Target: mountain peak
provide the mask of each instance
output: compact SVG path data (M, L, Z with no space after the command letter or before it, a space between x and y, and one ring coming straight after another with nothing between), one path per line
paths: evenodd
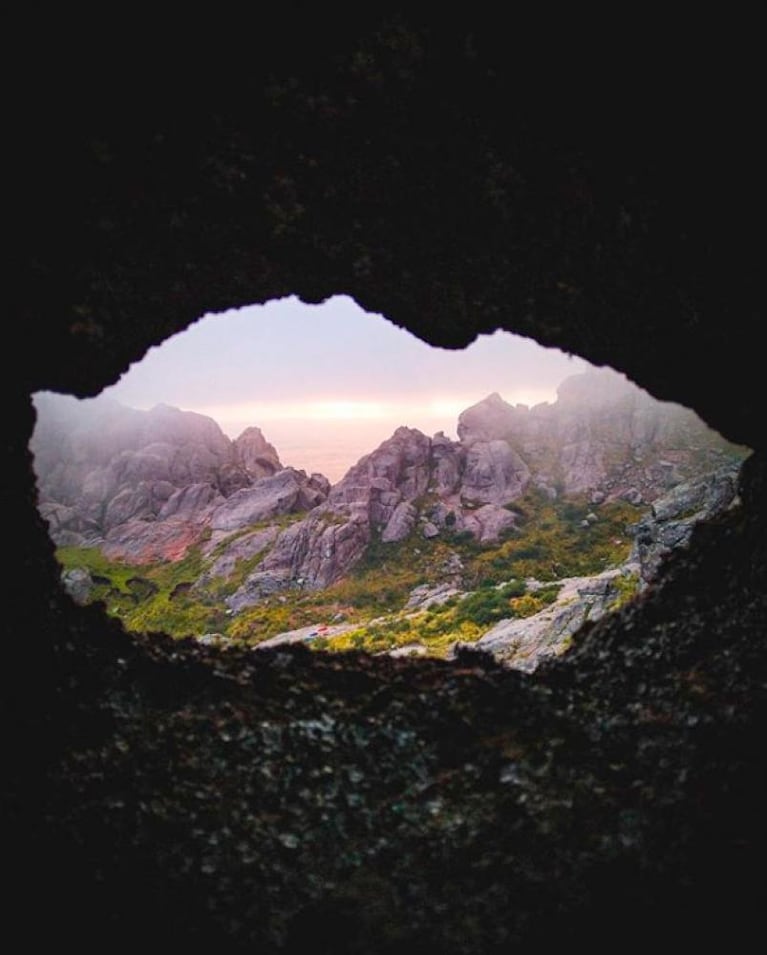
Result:
M425 435L418 429L407 426L399 426L393 433L392 438L407 439L425 437Z
M624 375L608 367L595 367L568 377L562 381L557 390L557 402L572 404L600 405L609 404L619 399L634 397L644 393Z
M277 451L272 444L267 441L259 427L252 426L245 429L234 441L234 447L239 460L245 468L250 478L255 479L272 475L283 468Z
M506 402L497 392L493 392L479 402L465 410L460 414L457 427L457 431L460 441L465 444L470 444L480 440L492 440L505 437L513 426L514 420L520 413L520 409L516 409Z

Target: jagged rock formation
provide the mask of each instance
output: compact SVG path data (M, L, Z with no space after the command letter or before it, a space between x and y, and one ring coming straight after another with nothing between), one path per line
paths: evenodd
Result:
M511 407L495 394L462 413L458 425L460 441L452 442L441 433L431 438L414 429L402 427L376 450L359 461L330 492L326 500L300 524L284 530L257 570L227 602L237 612L284 587L322 588L344 576L376 534L385 544L402 540L416 530L426 539L463 530L485 544L514 531L515 515L509 508L530 487L542 488L551 495L588 494L594 505L620 497L638 505L653 500L689 475L697 475L738 456L738 451L686 409L657 401L609 369L593 370L563 381L555 404Z
M762 32L756 11L728 32L719 16L635 20L629 34L607 37L577 16L530 48L528 31L509 32L507 10L425 13L358 4L336 17L323 5L273 5L268 29L243 31L248 55L237 55L230 41L202 46L125 18L119 43L68 8L65 20L44 31L18 11L11 54L24 88L6 113L8 294L3 503L15 536L4 602L3 764L7 935L43 949L55 924L58 942L85 951L198 948L269 953L430 951L451 955L633 948L748 950L762 933L763 884L756 878L767 852L764 779L767 495L762 362L764 169ZM742 506L697 529L641 603L577 636L571 652L529 676L465 663L277 652L262 657L127 635L97 608L76 606L62 591L45 523L38 515L28 443L35 423L29 396L42 388L93 396L161 341L206 314L294 293L315 303L340 290L434 345L458 348L499 326L624 371L656 396L683 402L730 439L755 448L740 477Z
M622 600L621 579L636 579L638 593L658 578L661 564L673 552L688 546L696 524L716 517L737 504L738 467L731 464L691 482L681 483L655 501L646 516L628 529L634 539L632 552L625 564L590 577L570 578L553 582L561 588L553 605L528 618L502 620L487 631L473 644L456 644L451 653L478 651L489 653L500 664L531 673L547 658L560 655L571 644L572 638L583 625L599 620ZM533 593L542 586L538 581L529 581L528 591ZM429 600L448 599L439 593L426 595ZM413 606L429 606L427 602L414 601ZM445 589L445 593L453 595L456 591Z
M232 443L211 418L160 404L148 412L126 408L110 400L100 399L80 404L63 396L37 394L38 422L30 444L35 461L41 512L57 545L99 546L107 557L132 563L178 559L208 534L218 537L281 515L308 510L324 501L330 488L326 478L283 467L276 452L257 427L249 428Z
M258 602L265 596L290 587L320 589L340 578L362 555L370 539L370 523L363 511L355 506L341 509L320 506L305 519L281 531L270 551L244 583L225 603L231 609L237 611Z
M322 475L313 475L308 478L304 472L286 467L271 476L258 479L251 487L239 489L216 507L210 516L209 525L215 531L229 532L253 525L277 516L311 509L324 501L329 491L329 482Z
M612 609L619 599L621 593L617 583L620 578L637 572L632 564L589 577L570 578L556 582L561 588L555 603L529 618L503 620L492 627L474 644L455 644L453 655L468 651L489 653L499 663L524 672L533 672L547 658L558 656L568 648L574 635L588 622L596 622ZM541 585L532 581L528 589L532 594Z
M234 444L236 456L243 466L251 480L272 476L282 468L277 451L265 438L260 428L251 425L235 439Z
M698 480L681 484L653 503L648 515L638 522L633 529L634 551L632 558L638 565L642 582L645 586L657 577L661 563L671 551L688 546L695 526L700 522L717 516L737 503L738 469L731 467L722 467L714 472L703 476Z
M602 368L569 377L559 386L555 404L544 403L530 408L524 405L511 406L495 393L461 414L457 430L462 443L481 454L501 440L509 443L526 466L519 474L520 484L532 479L537 486L564 494L590 493L595 503L620 497L636 503L649 503L669 488L693 476L717 468L728 445L693 412L678 405L658 401L611 369Z
M102 540L128 522L151 522L174 514L192 523L195 514L214 499L250 483L229 441L212 419L160 405L149 412L134 411L106 399L79 404L70 397L41 394L36 397L38 421L30 446L34 456L41 510L50 523L52 536L58 544L77 544Z
M463 531L486 544L514 531L516 517L512 506L531 486L553 496L587 494L595 505L621 496L636 505L651 501L690 474L700 474L738 453L687 409L658 402L609 369L595 369L563 381L554 404L512 407L495 394L460 414L457 443L438 433L432 438L404 426L354 466L333 489L324 477L282 467L276 451L255 426L231 443L210 418L163 406L140 413L112 403L87 402L81 413L70 402L44 395L38 398L40 422L32 443L39 479L41 510L57 543L96 543L108 558L136 563L178 558L208 537L207 552L222 545L215 567L227 578L242 556L264 556L226 605L235 613L287 588L322 589L345 575L376 536L384 543L399 542L415 531L426 539ZM308 516L283 530L241 539L239 532L292 513ZM202 590L214 577L210 567L196 584Z

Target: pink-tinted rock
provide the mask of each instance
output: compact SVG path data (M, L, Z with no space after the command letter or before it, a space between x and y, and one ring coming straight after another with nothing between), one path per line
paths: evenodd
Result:
M254 481L274 474L283 468L276 450L265 438L260 428L254 426L248 428L240 434L233 444L237 458L244 468L250 479Z

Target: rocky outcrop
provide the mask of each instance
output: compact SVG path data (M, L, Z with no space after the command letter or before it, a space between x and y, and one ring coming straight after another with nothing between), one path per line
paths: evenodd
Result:
M65 590L72 598L77 603L83 605L87 603L94 588L94 582L91 573L85 568L73 568L62 573L61 578L61 582Z
M481 443L468 450L440 434L431 439L416 429L401 427L372 453L362 458L330 492L326 502L298 523L284 530L264 560L227 604L236 612L257 602L278 589L292 587L319 589L340 579L362 555L371 539L378 535L383 543L397 543L415 532L427 540L448 532L467 531L483 542L493 541L514 527L515 516L501 505L517 498L523 489L525 466L503 441Z
M281 531L273 546L258 567L226 602L229 609L237 612L260 601L266 596L285 589L320 589L338 580L361 557L370 541L370 523L364 512L358 508L349 511L347 519L339 518L339 510L327 507L315 509L307 518Z
M192 484L173 492L161 509L158 515L158 521L174 519L191 523L197 522L200 516L226 499L209 484Z
M51 533L58 543L64 534L69 543L94 543L129 523L163 521L171 517L195 523L202 509L251 483L244 467L239 463L234 446L211 418L159 404L149 411L137 411L103 398L80 402L65 396L44 394L36 396L37 424L30 445L34 458L41 509L57 506L70 509L56 511Z
M178 559L208 535L221 537L282 515L309 510L324 502L330 489L326 478L282 466L277 453L258 428L247 428L235 442L230 441L211 418L163 405L140 412L103 398L82 402L62 395L36 395L37 425L31 442L38 482L39 507L55 543L62 546L99 546L108 558L135 563Z
M497 662L514 669L530 672L534 671L544 659L561 655L568 647L574 634L586 623L598 621L617 603L621 595L619 581L638 573L634 564L628 565L590 577L569 578L553 582L560 588L555 602L533 616L523 618L502 620L486 632L475 644L457 643L452 651L452 655L465 651L484 652L491 654ZM543 585L535 581L528 581L528 592L533 593Z
M426 584L412 589L404 610L426 610L433 606L438 606L453 598L461 595L461 591L447 582L443 582L434 586Z
M273 524L235 537L223 550L210 566L198 579L195 584L196 588L203 589L217 579L228 579L236 568L239 561L250 560L259 554L266 551L273 543L279 533L279 527ZM229 535L223 534L218 535L214 532L207 544L203 545L203 552L209 554L217 545Z
M308 510L322 503L326 499L329 488L327 480L317 475L307 478L305 472L290 468L286 468L268 477L263 477L250 487L239 489L214 509L209 522L211 528L216 531L235 531L281 515Z
M505 504L521 496L530 481L530 468L508 442L500 439L488 441L478 441L470 444L467 450L461 484L461 496L464 501L474 504Z
M109 558L136 562L179 559L193 544L223 545L216 566L226 575L243 555L264 557L228 603L236 612L283 588L324 588L347 573L374 537L392 545L415 533L425 540L466 532L483 544L513 533L517 517L510 505L532 487L551 495L587 495L594 506L619 497L637 505L653 501L686 478L738 457L736 450L684 408L658 402L609 369L595 369L562 382L555 404L509 406L496 392L464 412L458 420L459 441L403 427L352 467L332 489L325 478L282 466L277 453L257 427L248 428L232 443L209 418L163 406L141 413L99 400L77 408L54 396L39 396L39 424L33 444L39 478L41 508L57 544L98 544ZM252 551L243 541L241 532L290 515L307 515L287 528L275 529ZM643 560L654 567L661 548L681 539L687 531L669 522L645 548ZM653 534L645 528L639 536L649 542ZM209 569L197 587L211 582Z
M731 464L691 482L680 484L654 502L647 515L628 529L634 538L634 545L628 560L622 566L591 577L570 578L554 582L560 589L555 602L532 617L503 619L472 644L456 644L451 653L470 650L487 652L505 666L532 673L545 658L560 655L570 644L572 636L587 622L595 622L616 606L628 590L640 593L658 576L662 562L671 552L688 546L696 524L719 515L737 503L738 468ZM413 592L407 608L423 609L446 598L442 593L452 595L457 591L444 587L431 592L426 587ZM533 593L544 585L528 580L528 592Z
M317 589L327 586L342 577L363 554L373 534L380 534L385 542L401 541L413 530L420 509L415 504L426 493L431 477L431 441L418 430L401 427L372 453L362 458L330 492L325 503L318 506L304 519L282 531L269 553L240 589L227 602L231 609L238 610L257 602L275 590L291 587Z
M396 505L392 514L381 534L381 541L389 543L404 539L412 530L416 523L418 512L414 505L406 501L402 501Z
M487 504L477 509L461 513L460 529L467 531L482 543L489 543L497 540L504 534L512 530L516 523L515 515L502 507L491 504Z
M271 476L283 468L276 450L265 438L260 428L253 426L243 431L234 442L235 452L238 460L244 468L249 477L253 480Z
M5 591L4 726L6 933L35 950L55 925L58 943L86 951L159 945L226 951L438 951L445 955L659 947L747 951L762 931L760 867L764 858L765 482L761 325L764 182L761 32L756 15L733 34L717 15L641 22L612 40L588 29L546 30L545 59L504 26L504 16L472 6L456 17L357 4L351 16L333 16L326 5L272 5L268 29L243 31L248 55L235 56L230 44L164 43L159 30L125 20L125 44L99 42L66 10L67 29L12 31L24 90L6 116L11 244L3 484L19 544ZM632 614L594 629L566 658L530 679L416 661L276 652L255 667L247 653L230 656L158 638L137 642L101 613L62 599L43 525L33 507L28 391L42 386L95 395L148 350L204 314L295 292L312 303L338 287L435 346L456 348L499 325L598 362L615 362L655 393L682 399L730 436L760 449L743 514L698 537L669 582Z
M650 503L674 485L719 467L729 456L740 453L690 411L672 403L658 401L609 368L593 369L567 378L559 387L555 404L543 403L529 408L524 405L511 406L495 393L463 412L459 417L458 432L461 443L469 449L487 442L505 441L523 463L534 485L563 495L590 494L596 502L621 498L630 499L634 503ZM517 481L525 484L524 469L517 465Z
M181 519L128 521L113 528L98 543L100 550L109 560L120 561L131 564L145 564L160 561L174 561L181 560L192 546L197 545L203 540L206 528L203 515L197 523Z
M698 522L715 517L737 503L738 468L730 466L722 468L695 481L681 484L653 503L649 513L633 527L634 542L633 557L638 564L642 583L645 587L657 576L659 568L665 558L671 551L688 545L695 526Z

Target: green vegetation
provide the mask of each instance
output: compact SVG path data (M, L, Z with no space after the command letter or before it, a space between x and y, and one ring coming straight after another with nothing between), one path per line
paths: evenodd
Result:
M469 593L460 598L453 597L426 610L381 618L339 636L316 641L310 645L315 649L344 650L362 649L372 652L380 652L415 643L425 646L431 655L442 656L455 641L474 642L493 625L501 620L517 617L526 617L538 612L556 599L559 586L544 588L534 595L526 594L526 585L520 581L511 581L506 584Z
M127 629L139 632L162 631L178 637L220 630L225 627L228 619L221 604L212 602L189 589L205 568L199 547L190 549L182 560L175 562L160 562L136 566L110 561L96 548L68 548L57 549L57 558L64 569L83 568L89 571L95 585L91 595L91 602L102 601L108 614L120 618Z
M618 590L618 596L614 602L609 607L609 611L617 611L630 602L638 594L640 581L638 572L615 577L614 584Z
M519 519L517 534L495 546L483 546L466 542L463 546L472 552L468 567L467 585L478 586L485 582L498 583L511 577L524 579L532 577L546 582L566 577L593 574L624 562L629 557L631 542L625 528L638 519L637 508L623 501L604 504L595 510L585 499L553 500L542 492L534 491L527 493L513 508ZM589 515L593 513L597 519L590 522Z
M382 651L416 642L427 647L429 652L441 656L454 641L472 642L501 619L534 615L557 598L556 585L529 593L524 581L531 578L543 581L598 573L627 559L631 544L625 528L640 517L636 508L622 501L594 507L584 499L562 501L533 490L508 508L517 515L517 526L504 540L482 545L467 532L455 531L455 516L438 537L426 541L416 528L406 540L390 544L375 538L345 579L317 592L297 588L265 598L257 605L231 616L224 601L240 587L263 559L264 551L238 562L229 578L216 578L203 586L192 586L234 540L258 528L233 533L204 559L199 547L191 549L182 561L131 566L107 560L97 549L59 548L56 556L65 569L86 568L94 581L91 601L102 601L108 613L120 618L128 630L148 632L160 630L177 637L216 632L235 642L254 645L280 633L302 627L344 623L355 627L332 638L318 638L310 645L317 649ZM458 562L462 596L417 612L405 608L413 588L423 585L434 587L455 573ZM638 581L622 577L616 607L624 605L637 589ZM296 519L293 514L280 522L286 524Z

